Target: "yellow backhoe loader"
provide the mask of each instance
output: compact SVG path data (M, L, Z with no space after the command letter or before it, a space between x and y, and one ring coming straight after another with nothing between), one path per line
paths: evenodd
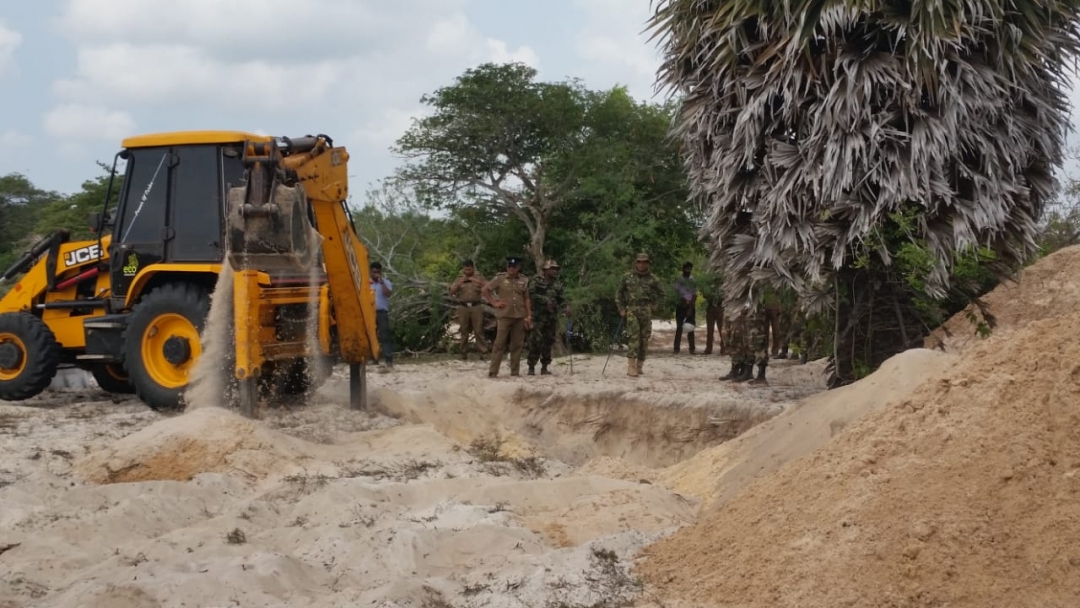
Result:
M365 407L365 364L378 358L373 294L368 283L368 257L346 207L348 152L324 135L289 138L225 131L194 131L143 135L125 139L115 161L126 161L118 201L108 201L89 219L98 238L73 243L64 229L44 238L0 276L0 282L18 280L0 301L0 400L25 400L47 389L60 366L76 366L91 371L102 389L136 394L153 409L182 410L192 373L208 338L229 346L220 364L235 390L235 405L249 416L269 390L292 395L317 388L337 360L350 365L350 397L353 408ZM230 321L210 337L206 331L212 296L231 295Z

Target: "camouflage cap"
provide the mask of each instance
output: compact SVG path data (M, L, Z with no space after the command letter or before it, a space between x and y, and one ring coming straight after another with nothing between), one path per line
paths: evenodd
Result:
M556 261L552 259L547 259L542 267L545 271L547 269L559 269L560 267Z
M645 253L638 253L636 256L635 261L640 261L649 262L651 261L649 256Z

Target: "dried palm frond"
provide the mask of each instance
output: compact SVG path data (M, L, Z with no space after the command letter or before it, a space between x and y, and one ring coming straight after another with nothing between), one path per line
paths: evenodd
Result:
M655 0L649 26L665 52L657 83L682 99L674 130L682 141L693 194L709 212L705 231L714 265L728 274L725 287L729 301L754 297L758 282L792 286L807 295L874 244L873 232L894 213L915 214L916 226L911 238L923 240L940 262L927 284L932 293L945 293L956 253L971 246L989 247L1004 266L1020 264L1035 251L1036 223L1054 191L1054 168L1060 165L1068 123L1068 80L1080 48L1080 2L1039 0ZM879 247L872 253L888 264L890 252Z

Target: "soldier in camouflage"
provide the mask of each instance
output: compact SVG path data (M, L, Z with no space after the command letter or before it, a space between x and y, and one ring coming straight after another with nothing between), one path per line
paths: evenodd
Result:
M752 306L744 305L735 318L729 320L728 350L731 354L732 366L728 374L719 378L721 381L746 382L755 385L767 385L765 373L768 362L768 349L769 345L768 330L763 304L759 302ZM758 369L758 377L754 377L755 364Z
M764 306L760 303L751 310L747 318L746 333L746 350L743 357L744 366L742 376L738 381L754 385L768 385L765 374L769 358L769 327ZM759 371L755 379L753 372L755 365Z
M628 363L627 376L636 377L643 373L643 366L651 333L652 312L664 302L666 293L664 287L658 278L650 272L650 259L647 254L639 253L635 259L635 269L624 275L617 290L615 299L620 315L625 318L625 325L629 336Z
M703 354L708 355L713 353L714 335L718 338L720 355L726 353L726 341L725 337L727 326L724 321L723 292L723 286L722 275L717 274L704 281L703 297L706 308L706 346Z
M529 333L527 362L528 366L528 375L535 375L535 366L538 360L541 364L541 375L547 375L551 373L548 368L552 359L551 350L555 340L560 310L569 317L570 311L566 303L563 284L558 279L559 265L553 260L547 260L543 266L540 274L529 279L528 289L533 315L533 326Z

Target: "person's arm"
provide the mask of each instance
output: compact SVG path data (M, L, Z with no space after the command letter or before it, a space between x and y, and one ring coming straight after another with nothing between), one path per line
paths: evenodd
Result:
M532 315L531 298L527 293L525 299L525 313L526 311L525 323L526 329L531 329L532 325Z
M463 276L459 276L455 282L450 286L449 291L450 295L455 296L457 295L466 279L467 278Z
M492 290L498 290L497 282L499 281L498 276L484 285L482 289L482 298L486 301L493 307L498 309L506 307L506 303L500 299L492 295Z
M390 297L392 294L392 283L388 278L383 277L380 282L382 292L385 297Z
M663 286L658 278L653 277L653 289L655 297L654 302L654 306L658 307L664 303L665 299L665 292Z

